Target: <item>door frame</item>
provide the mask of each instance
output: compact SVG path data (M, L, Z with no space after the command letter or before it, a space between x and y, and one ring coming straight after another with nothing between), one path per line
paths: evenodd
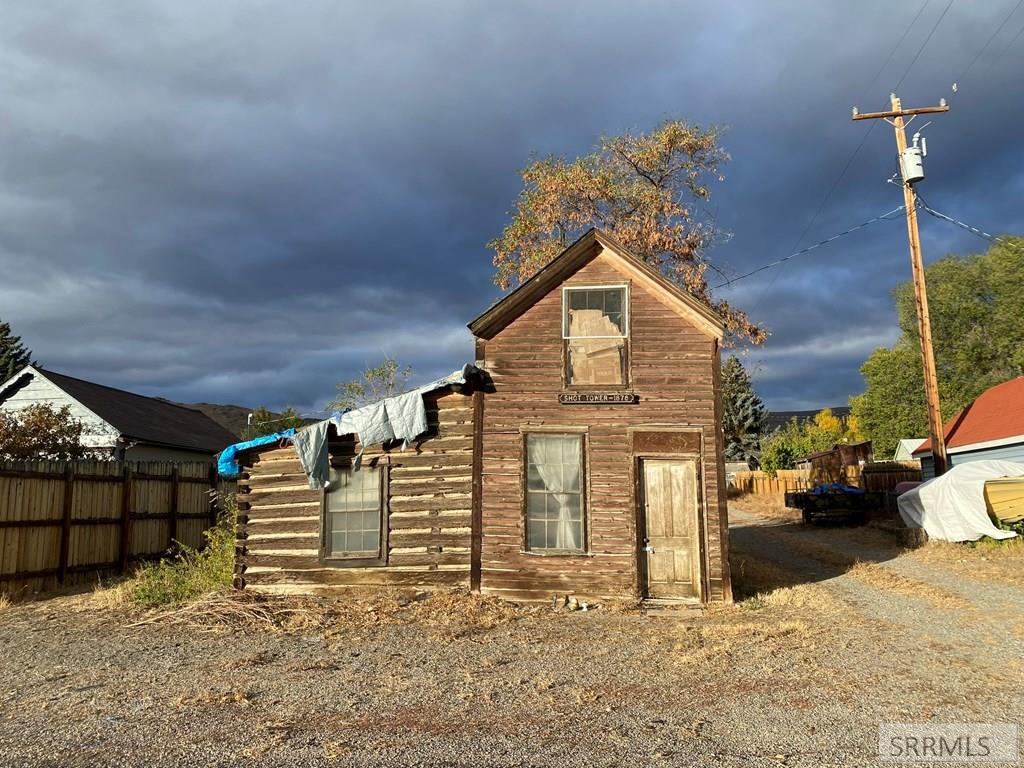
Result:
M709 569L707 543L707 511L705 487L705 437L703 428L691 426L647 425L633 428L627 431L691 432L700 435L700 452L670 452L644 451L632 454L630 465L632 477L634 513L634 543L633 552L635 567L635 593L642 599L646 599L646 560L642 551L642 542L646 532L646 522L644 510L644 485L643 464L644 460L695 461L697 482L697 525L699 576L698 583L700 604L708 602L709 588L708 577Z

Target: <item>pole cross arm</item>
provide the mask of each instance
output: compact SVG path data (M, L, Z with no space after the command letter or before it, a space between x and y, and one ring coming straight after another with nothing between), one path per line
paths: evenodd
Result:
M920 114L926 114L946 112L950 109L948 105L941 105L939 106L934 106L895 110L891 111L867 113L859 113L852 116L852 120L859 120L902 117Z

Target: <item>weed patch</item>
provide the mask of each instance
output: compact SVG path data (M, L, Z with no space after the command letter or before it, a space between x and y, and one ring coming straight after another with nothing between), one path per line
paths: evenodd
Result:
M235 527L236 511L233 498L223 499L224 510L216 526L205 532L206 546L201 549L180 545L172 555L155 563L141 566L130 579L109 590L98 590L96 598L112 607L126 602L144 608L156 608L183 603L213 592L222 591L231 587L233 581L236 536Z

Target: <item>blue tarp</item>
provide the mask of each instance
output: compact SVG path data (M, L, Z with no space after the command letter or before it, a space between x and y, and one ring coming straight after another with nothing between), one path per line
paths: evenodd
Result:
M252 440L240 442L227 447L218 455L218 472L222 477L233 478L238 477L241 471L237 459L238 453L253 448L277 442L282 439L291 438L295 433L295 429L288 429L274 434L259 437Z
M836 483L830 483L817 486L810 492L815 495L822 495L832 493L840 493L863 494L864 490L857 487Z

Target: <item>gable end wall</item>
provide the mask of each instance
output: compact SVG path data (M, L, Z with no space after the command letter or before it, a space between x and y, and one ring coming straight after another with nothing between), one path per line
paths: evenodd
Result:
M649 426L699 429L704 447L702 477L706 596L711 602L730 598L723 547L723 532L727 523L720 462L721 445L716 394L718 343L615 267L617 258L598 254L562 284L572 286L630 283L630 346L629 350L631 387L640 400L632 405L560 405L557 397L562 390L561 284L554 288L492 338L477 341L478 355L493 381L494 391L486 394L483 419L482 494L482 591L518 599L549 599L554 593L601 597L634 597L638 589L634 456L631 452L630 428ZM534 426L586 427L587 523L588 553L580 556L555 556L524 553L522 429Z

